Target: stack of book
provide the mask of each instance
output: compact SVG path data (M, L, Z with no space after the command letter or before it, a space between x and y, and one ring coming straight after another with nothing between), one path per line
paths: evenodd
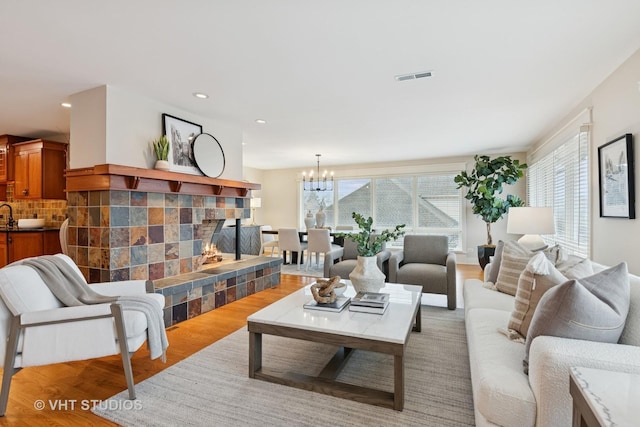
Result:
M379 314L383 314L386 310L389 304L389 294L384 293L364 292L359 292L352 298L349 306L349 310L355 312L361 312Z
M326 311L337 312L341 311L350 303L350 299L342 296L337 298L335 302L331 303L319 303L314 300L312 300L304 304L305 309Z

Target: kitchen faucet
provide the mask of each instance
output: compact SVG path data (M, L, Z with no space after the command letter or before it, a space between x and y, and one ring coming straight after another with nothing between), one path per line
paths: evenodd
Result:
M4 203L0 205L0 209L1 208L5 206L9 208L9 218L8 218L6 226L9 228L12 228L14 224L13 212L12 209L11 205L7 204L8 203Z

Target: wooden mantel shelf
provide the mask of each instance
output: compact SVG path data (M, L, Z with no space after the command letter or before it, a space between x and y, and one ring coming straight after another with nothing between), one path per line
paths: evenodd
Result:
M67 192L82 191L113 190L123 190L148 192L234 197L250 197L250 190L261 190L260 184L201 176L189 174L109 164L102 164L87 168L69 169L65 171Z

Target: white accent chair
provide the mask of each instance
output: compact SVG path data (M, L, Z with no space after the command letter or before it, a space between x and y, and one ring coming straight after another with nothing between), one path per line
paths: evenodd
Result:
M61 247L62 253L66 255L68 255L69 254L68 249L68 232L69 220L70 219L66 218L61 225L59 232L59 236Z
M272 228L270 225L264 225L260 227L260 236L261 246L259 251L259 255L263 255L263 254L267 248L271 248L270 256L272 257L275 249L279 249L279 240L272 234L266 234L262 232L266 230L271 232Z
M313 228L308 230L307 239L308 246L307 263L306 269L309 270L311 263L312 252L316 254L316 268L319 268L319 258L321 253L323 254L334 249L339 249L340 246L332 244L329 229L324 229Z
M147 339L147 318L141 311L123 310L118 303L108 303L68 307L63 305L53 294L37 272L33 269L18 262L0 269L0 354L4 354L2 386L0 393L0 417L5 415L12 376L23 368L121 354L130 399L135 399L135 391L130 358L132 353L141 347ZM103 283L89 285L98 293L109 296L146 294L145 280L128 280L119 282ZM79 277L84 277L75 264L67 255L57 254L76 270ZM163 308L165 303L163 295L151 293L151 297L156 299Z
M284 255L286 250L292 252L292 261L293 259L293 252L297 253L297 258L298 270L300 269L300 265L302 261L304 255L304 251L307 250L308 245L307 242L301 242L299 235L297 230L293 228L279 228L278 233L279 249Z

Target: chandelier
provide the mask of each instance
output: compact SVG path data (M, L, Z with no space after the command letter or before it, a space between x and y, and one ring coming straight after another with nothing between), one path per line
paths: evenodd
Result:
M334 178L333 177L333 171L329 175L326 169L320 177L320 169L319 165L320 159L321 154L316 154L317 160L317 169L316 167L317 174L317 178L314 178L314 171L315 170L311 169L307 178L307 172L303 172L303 191L332 191Z

